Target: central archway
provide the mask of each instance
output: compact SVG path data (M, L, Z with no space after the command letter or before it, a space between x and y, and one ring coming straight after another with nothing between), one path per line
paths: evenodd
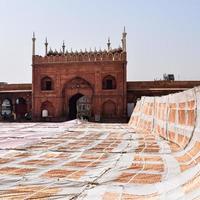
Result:
M86 80L80 77L75 77L65 83L63 87L62 94L64 102L63 107L63 116L66 116L67 120L71 120L76 118L77 116L77 100L84 96L85 96L90 99L91 108L90 110L92 114L92 105L94 90L92 85Z
M78 93L74 95L69 99L69 120L72 120L77 118L77 101L83 96L84 96L83 94L79 93Z

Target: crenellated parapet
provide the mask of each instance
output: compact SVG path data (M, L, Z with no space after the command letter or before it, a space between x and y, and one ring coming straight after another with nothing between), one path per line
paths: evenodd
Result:
M122 48L116 48L118 49L108 50L110 51L105 50L101 51L103 50L95 51L97 50L87 52L87 50L83 51L79 51L74 52L72 51L70 52L66 51L65 53L61 52L53 51L50 49L46 56L41 56L35 55L34 58L34 62L35 64L48 63L58 63L77 62L92 62L111 61L126 61L126 52L123 51Z
M88 50L82 51L83 50L73 52L71 49L71 51L65 50L65 44L63 40L63 43L62 48L59 52L56 50L54 51L50 48L49 52L48 50L48 46L47 37L46 39L44 45L45 43L45 56L43 56L35 55L35 42L36 38L34 33L32 38L33 42L33 62L34 64L51 63L58 63L79 62L94 62L113 61L111 62L119 61L126 62L127 58L126 47L126 37L127 33L125 31L125 27L124 29L124 33L123 31L122 36L121 43L122 41L122 46L118 48L112 49L111 46L110 38L108 38L107 49L106 51L106 49L102 51L101 49L97 51L96 48L92 51L93 50L86 51Z

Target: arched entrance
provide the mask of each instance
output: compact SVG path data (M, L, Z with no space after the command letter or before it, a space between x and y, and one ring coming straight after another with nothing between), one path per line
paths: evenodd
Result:
M72 120L77 118L77 101L84 95L80 93L78 93L74 95L69 99L69 120Z
M63 112L64 116L66 116L68 120L72 120L77 118L77 106L77 102L81 97L86 96L90 101L90 105L91 103L90 110L92 114L92 102L93 92L94 94L93 86L86 80L80 77L76 77L65 83L62 93L64 102L65 102L63 106ZM81 104L83 103L81 100Z
M1 106L2 107L1 114L4 120L9 120L11 118L12 112L12 105L11 100L8 99L4 99Z
M10 100L8 99L4 99L2 105L2 109L1 114L4 115L5 114L6 115L10 115L12 112L12 105Z
M54 107L52 103L48 101L46 101L42 103L41 108L41 117L44 118L48 118L46 117L50 118L54 117Z
M15 110L17 119L21 119L25 117L25 115L27 112L27 104L25 99L23 98L20 98L16 99L16 105Z

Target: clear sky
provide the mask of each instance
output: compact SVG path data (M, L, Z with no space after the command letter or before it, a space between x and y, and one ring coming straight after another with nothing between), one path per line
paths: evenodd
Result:
M46 35L48 38L49 46L53 49L60 49L64 39L68 49L78 50L88 48L105 48L108 36L111 38L112 47L115 48L119 46L121 42L121 34L125 24L127 33L128 69L128 80L152 80L162 78L163 73L174 73L176 79L187 80L200 80L200 0L0 0L0 82L5 81L11 83L16 83L31 82L31 70L32 32L35 31L36 37L36 54L44 54L44 42Z

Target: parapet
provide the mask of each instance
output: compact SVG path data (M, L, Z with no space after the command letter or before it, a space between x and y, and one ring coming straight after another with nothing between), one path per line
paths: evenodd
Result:
M110 61L114 62L117 61L121 61L126 62L126 52L123 51L122 48L116 48L118 49L106 50L101 51L103 50L96 51L98 50L91 51L90 49L89 53L86 49L83 53L83 51L77 51L73 52L73 51L70 52L66 51L65 53L61 52L53 51L50 49L46 56L42 56L36 55L33 56L34 62L34 64L38 64L55 63L61 63L80 62L97 62Z

